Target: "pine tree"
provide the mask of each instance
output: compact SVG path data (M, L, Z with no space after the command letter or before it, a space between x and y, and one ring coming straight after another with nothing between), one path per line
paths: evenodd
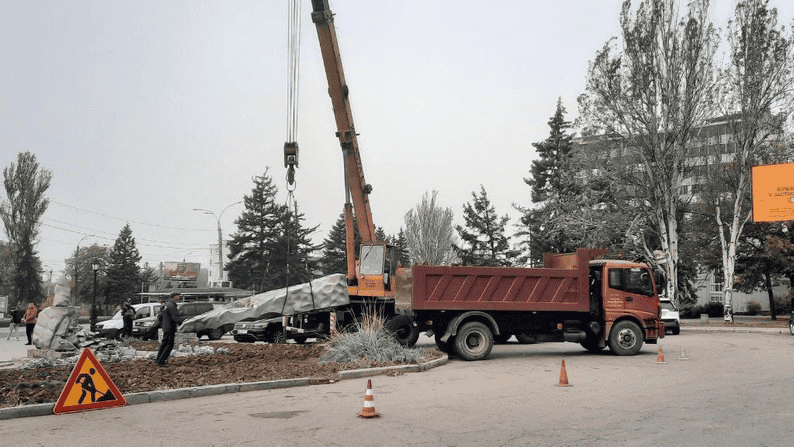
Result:
M461 247L453 244L454 249L465 265L490 266L511 266L518 252L510 248L509 239L505 234L505 227L509 219L507 215L500 218L496 214L495 208L488 199L485 189L482 185L480 194L472 193L473 202L464 204L463 211L466 228L458 225L456 229L465 246Z
M347 273L346 240L346 231L344 214L341 214L324 240L322 246L322 254L319 263L320 269L324 275L339 273ZM360 239L357 227L354 222L354 245L357 251L360 243Z
M399 231L395 242L397 257L398 262L403 266L407 267L410 266L410 259L408 250L407 245L407 240L404 229L401 227Z
M312 245L312 234L317 230L317 226L309 228L304 227L305 215L295 208L286 211L279 222L283 231L277 241L275 255L271 260L275 273L281 268L281 281L275 274L274 283L268 287L272 289L308 282L316 276L319 264L314 255L319 246Z
M107 291L108 305L118 305L133 298L140 285L140 270L138 264L141 260L141 256L136 246L130 226L126 224L120 232L109 254L109 263L107 267Z
M523 179L532 189L532 202L537 203L542 202L548 199L550 195L556 195L575 194L577 189L573 178L571 166L572 156L572 135L568 133L571 125L564 117L566 110L562 104L559 98L555 113L548 122L550 129L550 136L542 142L532 143L536 150L539 158L533 161L530 172L532 177Z
M237 232L233 234L229 242L229 261L226 265L230 280L238 287L251 290L264 291L283 286L284 281L281 273L285 267L276 265L275 257L282 227L282 220L287 211L286 205L276 203L277 188L266 170L264 174L253 178L254 186L250 195L244 196L244 211L235 221Z

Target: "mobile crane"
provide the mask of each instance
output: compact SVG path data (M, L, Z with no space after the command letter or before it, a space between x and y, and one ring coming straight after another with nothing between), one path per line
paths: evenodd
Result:
M396 312L394 295L395 291L396 256L395 247L377 239L368 195L372 190L372 185L366 184L349 95L349 89L345 79L334 23L334 15L330 9L328 0L312 0L312 20L316 27L336 124L336 133L341 147L343 158L345 193L344 216L346 235L347 278L348 290L354 315L337 311L337 323L346 326L345 318L357 318L365 313L375 310L385 318L390 319L394 330ZM298 151L297 144L286 144L284 154L289 177L297 163ZM355 242L356 229L360 240L357 257Z

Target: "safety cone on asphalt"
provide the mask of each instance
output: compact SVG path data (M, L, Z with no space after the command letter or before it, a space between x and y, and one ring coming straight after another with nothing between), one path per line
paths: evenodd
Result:
M364 401L363 409L359 415L360 418L376 418L381 416L375 411L374 402L374 397L373 397L371 380L368 380L366 393Z
M683 344L681 346L681 354L679 358L679 360L687 360L689 359L687 355L686 351Z
M564 387L569 387L571 386L568 381L567 373L564 358L561 363L561 368L560 372L559 385L557 386Z
M664 355L662 347L660 346L658 350L657 364L665 364L668 363L664 361Z

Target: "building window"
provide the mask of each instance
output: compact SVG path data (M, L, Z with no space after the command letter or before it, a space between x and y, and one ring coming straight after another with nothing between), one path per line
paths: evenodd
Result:
M721 277L719 275L717 271L713 271L711 276L712 280L710 286L710 302L716 302L723 303L723 290L724 284Z

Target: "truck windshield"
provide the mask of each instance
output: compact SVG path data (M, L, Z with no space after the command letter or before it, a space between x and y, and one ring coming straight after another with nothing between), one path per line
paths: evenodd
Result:
M384 266L383 264L384 260L384 247L381 245L362 245L360 251L360 273L363 275L375 275L382 274Z
M622 269L616 268L609 269L609 287L613 289L620 290L630 293L636 293L651 296L654 294L653 284L650 273L646 269L636 268L626 268Z

